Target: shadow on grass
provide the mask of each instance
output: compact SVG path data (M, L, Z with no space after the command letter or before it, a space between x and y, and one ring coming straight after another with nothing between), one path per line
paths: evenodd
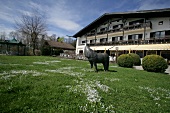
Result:
M166 72L162 73L167 75L170 74Z
M104 69L98 69L98 72L118 72L114 70L112 70L104 71Z

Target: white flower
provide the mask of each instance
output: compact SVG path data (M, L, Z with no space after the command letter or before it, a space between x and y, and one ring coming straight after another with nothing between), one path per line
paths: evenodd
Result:
M33 62L33 64L43 64L48 65L50 63L44 62Z
M24 75L30 75L34 76L47 75L43 73L40 73L40 72L33 70L35 71L31 70L12 70L7 73L7 72L2 73L3 77L2 75L1 79L5 79L5 80L15 76L17 76L21 74Z
M107 85L100 84L100 81L96 81L96 86L98 86L102 91L107 92L108 92L109 88Z

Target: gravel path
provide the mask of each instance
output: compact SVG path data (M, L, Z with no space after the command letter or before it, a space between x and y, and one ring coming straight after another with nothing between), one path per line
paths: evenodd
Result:
M134 68L139 70L143 70L142 66L134 66ZM170 65L169 65L165 72L166 73L170 74Z

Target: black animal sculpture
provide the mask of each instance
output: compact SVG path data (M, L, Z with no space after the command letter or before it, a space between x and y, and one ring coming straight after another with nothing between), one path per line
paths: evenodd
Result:
M104 70L107 71L108 71L109 65L109 55L106 53L97 53L95 52L87 46L85 46L84 50L84 54L86 58L87 56L89 63L90 61L91 67L92 69L93 67L93 63L94 65L96 70L94 71L98 72L97 67L97 63L102 63L104 67Z

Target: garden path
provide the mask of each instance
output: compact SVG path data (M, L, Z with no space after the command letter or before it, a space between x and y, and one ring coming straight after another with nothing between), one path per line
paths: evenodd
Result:
M142 66L134 66L134 68L139 70L143 70ZM170 65L169 65L165 72L166 73L170 74Z

